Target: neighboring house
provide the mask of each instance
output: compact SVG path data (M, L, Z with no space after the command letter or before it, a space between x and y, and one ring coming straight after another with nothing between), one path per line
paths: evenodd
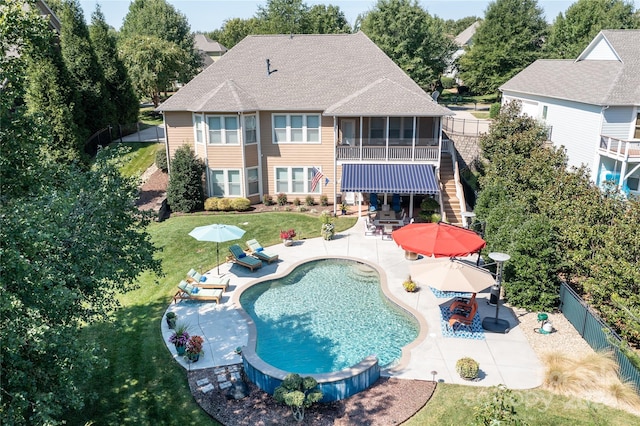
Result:
M439 186L436 178L442 149L449 149L448 144L442 141L441 118L451 112L436 103L363 33L328 35L268 35L248 36L157 108L164 114L168 160L172 158L177 148L186 144L206 163L206 187L208 196L249 198L252 203L260 203L264 195L287 194L289 201L311 195L317 203L324 194L332 203L356 198L355 193L398 194L408 196L412 204L414 194L439 196Z
M444 75L453 78L457 78L458 70L455 65L455 61L467 51L471 47L476 30L480 23L480 21L476 21L455 37L454 41L458 49L452 54L449 65L445 71Z
M218 42L210 39L204 34L195 34L194 39L195 44L195 48L199 50L203 59L203 67L205 68L209 66L219 59L228 49Z
M518 100L522 103L522 113L541 120L551 128L550 140L556 146L566 147L570 167L584 165L590 168L594 182L599 185L606 181L614 181L624 193L640 194L640 30L602 30L576 60L538 60L500 87L503 94L503 102Z

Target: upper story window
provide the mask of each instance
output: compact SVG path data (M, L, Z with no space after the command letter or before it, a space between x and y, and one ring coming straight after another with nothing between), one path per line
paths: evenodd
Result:
M195 137L196 143L200 143L200 144L204 143L204 121L202 116L200 115L194 115L194 119Z
M385 122L387 121L381 117L372 117L370 123L370 139L385 139L386 137L385 133L386 127Z
M207 123L209 131L209 144L239 144L239 134L238 117L234 115L235 116L207 116Z
M637 117L635 125L635 129L634 138L636 139L640 139L640 112L638 112L637 115Z
M244 118L244 128L245 136L244 140L245 144L253 144L257 143L257 130L256 115L245 115Z
M298 114L275 114L272 116L273 138L274 143L320 143L320 115Z

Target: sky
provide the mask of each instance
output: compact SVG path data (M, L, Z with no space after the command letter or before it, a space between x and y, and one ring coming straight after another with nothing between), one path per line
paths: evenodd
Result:
M197 32L205 32L212 31L221 27L225 20L236 18L246 19L254 16L260 5L265 6L267 1L238 0L234 1L214 0L168 0L176 9L187 17L192 31ZM469 16L483 17L485 9L491 1L479 0L456 0L436 1L422 0L418 2L430 15L435 15L443 19L459 19ZM79 0L85 15L87 24L91 21L91 15L95 10L96 4L100 4L108 24L119 30L128 11L130 0ZM310 6L317 4L334 5L339 6L352 26L358 15L372 9L378 1L346 0L328 0L322 1L306 0L303 2ZM543 9L547 22L552 22L560 12L564 12L574 1L556 0L538 0L538 4ZM636 8L640 7L640 0L634 0Z

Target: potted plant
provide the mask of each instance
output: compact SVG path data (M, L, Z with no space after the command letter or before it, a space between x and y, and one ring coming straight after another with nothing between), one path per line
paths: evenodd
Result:
M178 355L182 356L185 352L187 343L190 337L187 331L188 327L186 324L176 324L173 334L169 337L169 342L174 344Z
M412 280L410 276L409 276L402 284L406 292L415 292L419 289L418 288L417 284L413 281Z
M166 316L166 321L168 326L170 329L174 329L176 325L177 319L177 314L174 312L167 312L165 318Z
M187 342L186 347L185 355L189 361L194 362L198 362L199 358L204 352L202 348L204 340L201 336L195 335L189 338Z
M320 219L322 224L321 227L321 233L322 237L326 240L331 240L335 232L335 227L331 220L330 214L326 210L321 214Z
M473 359L469 357L459 359L456 363L456 370L460 376L462 378L466 380L474 380L478 378L479 372L479 366L478 362Z
M280 237L282 240L284 245L287 246L291 246L292 244L293 238L296 237L296 233L294 229L290 229L288 230L281 230L280 233Z

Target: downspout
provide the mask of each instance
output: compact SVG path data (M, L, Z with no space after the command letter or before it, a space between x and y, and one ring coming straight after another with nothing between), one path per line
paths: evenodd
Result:
M241 181L243 184L241 190L241 194L244 194L247 199L247 187L246 182L247 184L246 175L247 177L246 168L246 151L245 153L246 147L244 141L244 133L245 129L244 120L244 113L239 111L237 113L239 124L240 136L239 134L240 147L242 154L242 172Z
M334 176L333 187L334 202L333 212L334 218L337 213L337 146L338 134L337 117L335 116L333 117L334 123L334 131L333 150L334 158L333 164L334 168L333 173ZM340 200L343 202L345 200Z
M259 203L263 200L264 193L263 184L263 175L262 171L263 167L263 163L261 145L260 119L260 114L258 110L255 111L256 123L255 122L256 130L256 141L257 145L258 165L258 173L259 195Z
M170 176L170 168L171 160L169 154L169 145L168 128L166 122L166 116L164 110L162 113L163 119L163 123L165 131L165 151L167 162L167 172Z

